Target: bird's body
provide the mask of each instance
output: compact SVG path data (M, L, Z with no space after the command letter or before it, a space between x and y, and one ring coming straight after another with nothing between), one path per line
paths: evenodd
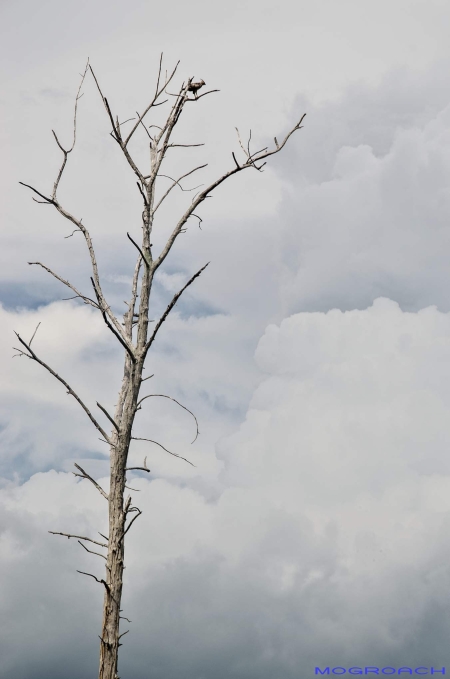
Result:
M190 91L194 93L195 98L197 98L197 94L198 90L206 84L205 81L201 80L197 82L191 82L188 88L188 91Z

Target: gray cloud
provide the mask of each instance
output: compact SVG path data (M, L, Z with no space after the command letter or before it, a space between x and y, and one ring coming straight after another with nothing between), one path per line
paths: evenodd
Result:
M88 272L83 246L53 214L36 206L15 182L19 179L50 187L60 158L50 136L51 126L67 137L78 73L89 53L118 112L134 111L147 97L141 86L162 49L183 57L183 68L217 84L223 92L184 127L183 134L208 142L213 161L201 181L228 166L235 124L265 142L307 110L306 126L264 175L251 174L225 189L204 209L202 231L194 223L157 283L153 312L160 314L176 285L207 261L213 262L159 337L149 364L154 392L171 394L196 411L202 436L191 447L193 421L168 402L149 403L137 425L196 463L195 470L137 442L132 459L149 455L152 479L133 478L143 511L128 544L124 608L133 622L120 659L123 677L312 678L315 665L443 665L447 647L449 570L448 357L450 332L447 295L449 100L447 7L431 0L404 7L381 1L361 14L360 2L194 4L158 8L135 1L126 13L117 3L67 3L28 4L28 23L14 3L2 4L3 26L20 26L1 41L7 67L1 103L4 112L2 181L7 190L2 204L1 417L0 543L2 676L26 679L88 678L96 669L102 593L97 584L74 571L99 569L96 559L71 541L48 535L47 530L104 531L104 500L69 473L76 459L107 485L105 449L62 388L24 359L10 360L15 328L29 337L40 320L36 345L88 400L111 406L120 376L117 350L102 321L87 308L57 301L66 291L25 262L42 260L85 290ZM67 204L90 224L101 258L101 270L112 305L119 310L135 254L123 234L140 222L137 191L108 135L95 91L88 85L80 112L80 141L62 193ZM185 196L180 194L174 209L161 216L156 248ZM158 39L149 41L150 18Z

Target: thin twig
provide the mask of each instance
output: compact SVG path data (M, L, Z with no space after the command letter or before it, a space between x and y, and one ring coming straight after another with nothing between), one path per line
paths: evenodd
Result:
M84 295L77 290L71 283L64 279L54 272L49 268L40 262L28 262L29 265L38 265L44 269L54 277L68 287L74 292L76 293L76 296L84 300L86 304L89 304L98 310L100 308L98 304L90 298Z
M125 536L126 534L130 529L135 520L143 513L138 509L136 507L137 511L137 512L135 516L130 522L128 526L125 530L122 536L121 541Z
M79 539L78 542L87 552L88 552L92 554L97 555L105 559L106 561L107 557L100 553L98 553L88 549Z
M130 437L134 440L137 440L150 442L154 443L163 449L163 450L171 455L176 457L185 461L193 467L197 466L195 465L187 459L177 454L170 451L157 441L146 438L136 437Z
M29 342L30 347L34 338L41 323L40 321L37 325L35 330Z
M173 179L166 175L158 174L158 177L165 177L171 179L173 183L166 191L158 202L156 206L153 210L153 214L154 214L173 188L177 185L181 188L182 191L191 191L199 187L195 187L191 189L184 189L179 182L183 179L189 176L195 172L206 167L209 164L204 164L197 167L181 176L178 180Z
M106 548L108 547L108 545L94 540L90 538L77 535L62 533L63 532L48 531L50 534L59 535L66 537L69 539L72 538L84 540Z

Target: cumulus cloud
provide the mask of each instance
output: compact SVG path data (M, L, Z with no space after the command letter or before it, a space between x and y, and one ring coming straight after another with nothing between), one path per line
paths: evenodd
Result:
M134 621L120 660L123 676L258 679L312 676L314 665L443 665L450 624L446 597L449 587L449 397L450 320L447 296L448 281L450 116L448 61L437 63L419 73L405 68L389 71L376 87L356 82L332 102L324 100L329 82L322 78L321 96L314 98L317 71L310 75L309 98L297 96L294 107L286 95L303 87L296 56L280 79L260 62L257 93L238 121L256 118L255 140L267 143L260 130L271 130L273 110L285 101L285 121L277 112L276 133L306 110L305 127L263 175L249 174L239 187L229 185L204 208L202 230L194 223L156 283L152 311L157 317L175 290L200 266L213 262L164 326L149 359L149 391L170 394L194 410L202 433L193 447L194 424L190 416L165 399L148 399L137 423L137 435L152 436L197 464L195 469L137 441L132 461L148 456L151 477L131 476L134 498L144 511L131 533L127 549L125 615ZM23 218L16 214L23 197L15 187L6 197L0 352L2 383L0 526L2 638L5 642L0 676L30 679L88 678L97 663L102 591L94 581L74 571L100 572L101 561L72 542L46 534L51 529L90 535L105 531L105 503L92 486L68 473L77 460L107 488L108 456L80 409L42 369L23 358L10 359L14 328L29 338L40 321L34 347L94 406L97 399L111 410L120 380L120 350L93 309L55 300L66 294L27 260L42 260L85 291L90 269L82 240L69 239L57 216L22 202ZM123 309L123 291L133 265L134 249L124 246L124 224L139 224L137 193L105 131L103 113L91 93L83 99L83 134L61 194L89 222L100 257L101 274L113 309ZM20 80L24 91L15 93L19 113L8 123L18 143L8 145L6 172L50 186L60 157L35 130L46 125L64 129L72 110L69 87L58 88L53 81L60 65L37 86L34 69ZM221 71L228 93L219 114L212 104L189 130L215 140L211 173L230 160L231 137L222 131L248 94L246 58L236 49ZM123 105L135 106L133 79L123 81L123 55L113 42L120 61L103 63L107 90L123 82ZM173 215L166 213L154 238L158 248ZM204 53L196 45L191 51L197 68L204 64ZM318 50L320 30L304 28ZM233 64L240 67L241 83L235 84ZM329 2L328 22L339 20ZM268 97L267 78L272 78L275 88ZM395 18L404 27L404 11ZM351 49L344 58L356 63Z
M127 578L124 606L133 624L122 657L122 670L137 677L154 676L201 676L272 677L275 672L288 677L312 674L315 665L398 664L442 664L449 621L444 601L449 582L450 470L447 459L450 431L448 424L450 347L450 315L431 307L413 313L402 311L397 303L380 297L366 310L300 313L267 328L255 355L264 378L253 396L244 423L216 447L223 464L220 495L214 500L168 479L133 479L144 514L135 526L128 545ZM104 528L103 500L89 484L52 472L33 476L26 484L3 488L0 500L9 518L2 531L7 564L12 555L24 571L41 544L44 565L53 553L52 572L57 572L51 602L41 614L44 623L57 613L62 574L68 579L67 606L79 596L72 569L82 563L97 569L96 557L75 552L77 545L40 542L44 527L92 534ZM90 637L99 621L90 605L84 612L75 604L73 613L86 620L85 635L75 636L78 647L92 653ZM44 643L49 653L62 658L61 644L68 643L65 631L50 626ZM49 579L45 567L29 574L35 586L26 589L35 607L42 598L40 583ZM6 667L16 667L25 678L29 660L21 658L18 645L10 648ZM42 677L45 662L38 654L36 668ZM5 593L2 607L13 606ZM95 583L80 583L79 588L94 587ZM29 516L32 528L23 532Z
M276 159L277 170L286 183L280 208L279 232L280 293L284 315L301 310L325 310L335 306L343 309L364 308L379 295L394 298L406 309L415 310L434 303L444 310L448 310L448 273L447 258L449 235L450 108L438 84L448 80L441 63L419 78L403 69L388 75L376 89L354 85L336 102L315 107L300 98L296 107L308 108L306 128L294 140L283 161Z

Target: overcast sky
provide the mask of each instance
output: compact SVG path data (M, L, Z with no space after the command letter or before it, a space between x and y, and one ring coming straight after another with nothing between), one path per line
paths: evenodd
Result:
M69 300L62 286L28 261L42 261L89 294L89 268L82 242L49 207L36 204L19 180L50 192L61 159L50 129L70 140L74 95L88 56L114 111L124 120L145 106L153 91L160 51L169 69L180 59L178 83L193 75L219 91L189 109L179 130L178 143L207 143L197 150L181 150L170 166L178 174L195 164L210 163L199 181L206 182L232 167L231 151L238 152L235 125L262 147L283 136L306 111L305 125L261 174L249 171L233 178L201 207L202 231L193 220L156 280L151 313L157 318L170 296L203 264L211 262L162 329L147 363L154 393L169 393L197 413L201 434L193 446L194 421L170 402L150 403L137 418L136 435L155 438L193 461L195 468L136 441L130 460L139 465L146 454L152 474L131 479L142 514L127 542L124 613L132 622L118 661L122 679L311 679L316 666L450 667L450 131L450 4L445 0L238 0L158 3L151 0L0 0L1 137L0 274L0 678L10 679L87 679L96 675L103 592L98 585L75 570L102 571L97 558L47 530L92 534L106 531L106 504L94 488L71 475L74 461L107 483L108 452L73 399L38 365L13 356L14 329L29 338L40 321L34 347L92 405L98 400L111 410L120 384L122 353L93 309ZM139 234L141 204L136 185L112 139L95 85L88 78L79 107L78 141L60 189L61 201L88 225L98 252L101 275L111 306L122 314L135 256L125 232ZM185 197L181 193L154 235L159 248Z

